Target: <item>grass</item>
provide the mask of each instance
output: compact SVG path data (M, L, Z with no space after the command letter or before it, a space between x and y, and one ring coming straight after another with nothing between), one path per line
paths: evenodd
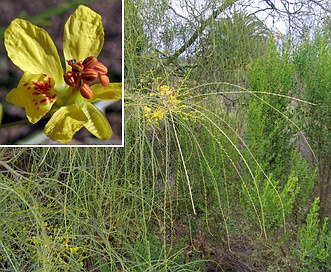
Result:
M169 238L162 232L169 228L168 224L171 214L163 205L169 205L166 194L162 197L154 188L156 184L149 184L145 178L145 169L128 168L127 162L132 150L128 154L119 149L79 149L75 148L61 149L1 149L4 158L2 162L3 178L0 185L1 200L1 269L16 271L56 271L60 270L113 271L178 271L184 271L199 261L181 266L185 253L185 246L171 248L166 242ZM157 201L160 197L164 201Z

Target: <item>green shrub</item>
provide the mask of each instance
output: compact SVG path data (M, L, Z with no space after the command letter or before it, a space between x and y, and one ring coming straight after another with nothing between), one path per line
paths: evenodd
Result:
M309 140L314 150L313 154L308 154L318 167L318 183L317 190L319 194L320 202L320 210L321 216L331 217L330 204L331 206L331 173L330 169L331 153L331 135L330 131L331 123L331 56L330 40L329 23L325 22L324 26L320 29L316 31L315 36L310 40L306 40L298 49L295 56L295 62L299 80L298 85L302 86L299 98L303 98L313 103L308 105L299 107L300 111L300 117L305 124L305 133Z
M305 224L300 227L298 232L297 243L296 247L291 249L292 255L296 258L300 271L329 271L331 268L331 232L329 228L328 218L324 218L323 222L320 221L319 216L319 198L316 198L306 218Z

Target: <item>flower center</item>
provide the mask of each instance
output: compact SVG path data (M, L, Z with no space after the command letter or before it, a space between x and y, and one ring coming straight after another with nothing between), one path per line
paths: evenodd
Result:
M54 85L54 80L45 74L43 74L39 77L38 81L34 81L28 82L22 85L27 89L27 90L32 92L33 99L33 103L37 110L39 110L39 106L43 104L48 103L52 104L54 101L56 97L56 93L54 93L52 89Z
M98 79L103 86L107 86L109 82L109 78L106 74L108 70L95 56L91 56L82 61L78 61L78 62L74 59L67 61L68 65L72 67L72 71L69 71L64 74L64 79L66 83L70 86L74 87L74 92L79 90L82 96L87 99L91 99L93 95L93 91L88 83L92 83Z

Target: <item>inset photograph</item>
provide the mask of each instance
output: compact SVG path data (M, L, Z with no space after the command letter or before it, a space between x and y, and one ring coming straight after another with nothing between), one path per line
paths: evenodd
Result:
M63 1L59 0L45 1L33 1L33 6L24 0L13 1L5 0L0 2L0 10L2 15L0 19L0 37L1 41L0 54L0 146L46 146L50 145L101 146L123 146L123 109L122 68L123 54L122 46L123 42L122 27L122 0L80 1Z

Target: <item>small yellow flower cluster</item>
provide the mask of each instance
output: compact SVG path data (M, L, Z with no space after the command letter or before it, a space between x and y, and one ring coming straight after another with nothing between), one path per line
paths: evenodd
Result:
M79 247L74 247L70 245L71 241L69 239L65 239L63 243L62 242L62 246L72 254L78 253L77 252L79 249Z
M47 233L47 237L39 236L38 236L34 234L28 237L27 236L27 241L31 242L34 246L39 246L42 250L51 252L55 253L53 252L59 249L55 247L59 241L60 243L60 247L66 251L71 252L69 253L74 254L78 253L81 248L82 247L73 246L72 243L73 241L68 238L65 238L57 236L53 236L54 232L55 229L52 228L48 222L44 222L42 223L44 228ZM31 231L31 226L29 227L25 227L24 230L27 231ZM61 260L62 259L62 255L58 252L58 256ZM42 257L40 254L40 258L42 259ZM34 252L37 253L37 251Z
M143 106L144 116L152 122L158 123L159 121L164 119L165 115L169 112L174 113L178 111L186 105L181 105L180 100L177 99L177 95L175 89L170 87L166 85L162 85L154 91L150 92L149 96L152 100L152 107L145 105Z
M150 70L140 78L139 82L136 86L128 84L126 84L126 98L129 103L128 105L138 106L139 113L134 115L137 118L142 118L146 123L148 129L153 128L161 128L157 126L162 122L187 121L194 122L201 117L199 113L196 109L197 101L195 101L198 96L194 89L190 88L185 84L186 80L178 81L178 78L174 78L169 75L157 76L154 70ZM174 84L164 83L167 82L176 82Z

